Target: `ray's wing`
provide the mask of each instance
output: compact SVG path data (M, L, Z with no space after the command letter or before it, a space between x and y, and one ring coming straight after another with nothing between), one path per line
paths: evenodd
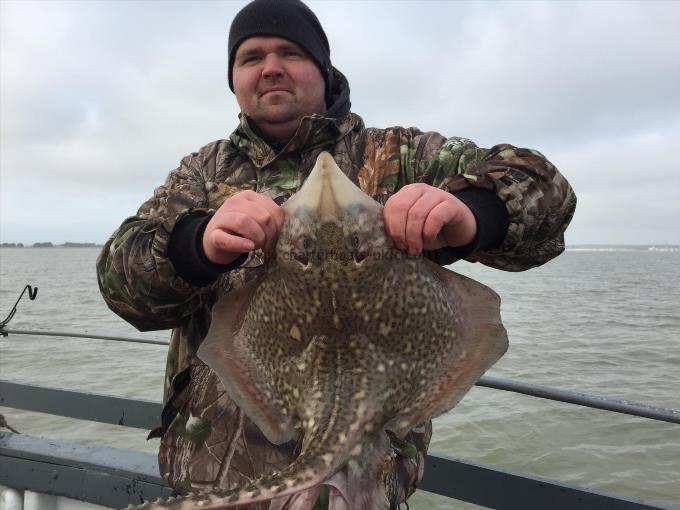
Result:
M284 413L283 409L274 403L275 391L265 378L242 333L242 326L245 315L262 280L259 278L222 297L213 308L211 325L207 335L198 350L197 355L203 361L215 372L231 397L235 402L262 431L269 441L275 444L281 444L290 440L296 435L292 418Z
M500 309L500 297L487 286L428 261L437 278L444 287L455 311L455 318L451 328L456 332L455 347L448 352L442 352L438 373L429 374L432 382L424 399L390 421L386 426L400 437L422 422L440 415L453 408L477 381L507 350L508 342L506 331L501 322Z

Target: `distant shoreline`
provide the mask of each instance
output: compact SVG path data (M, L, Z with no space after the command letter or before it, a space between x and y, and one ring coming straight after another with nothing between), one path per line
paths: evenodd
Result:
M84 243L68 242L60 244L55 244L51 242L41 242L37 243L30 244L16 243L0 243L0 248L71 248L82 248L99 247L103 247L103 244L91 243Z
M638 245L624 244L575 244L566 246L566 251L680 251L680 245L672 244L642 244Z
M672 244L641 244L637 245L623 244L571 244L566 246L566 251L680 251L680 245ZM104 244L92 243L86 243L68 242L57 244L50 242L39 242L34 244L12 243L0 243L0 248L102 248Z

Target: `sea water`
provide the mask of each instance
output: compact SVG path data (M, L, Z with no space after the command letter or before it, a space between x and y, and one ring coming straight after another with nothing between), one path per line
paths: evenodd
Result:
M520 273L508 273L461 261L450 268L491 286L502 297L502 315L511 342L507 354L489 371L489 375L680 409L680 251L669 249L610 248L574 248L540 268ZM475 386L454 410L436 419L430 451L671 506L680 506L680 426ZM169 331L140 333L108 310L98 291L94 267L97 248L2 248L0 252L0 321L8 313L25 283L39 287L37 300L23 299L9 327L123 336L168 340ZM0 339L0 378L16 382L161 401L165 357L165 347L96 340L12 335ZM145 431L1 408L9 424L23 433L51 438L156 452L159 440L145 441ZM413 509L477 508L421 492L408 502Z

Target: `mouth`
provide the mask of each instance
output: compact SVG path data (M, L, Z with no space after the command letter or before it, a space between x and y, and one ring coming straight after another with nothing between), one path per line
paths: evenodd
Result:
M264 90L261 94L261 97L271 93L278 93L282 92L291 93L291 91L285 88L281 87L275 87L268 89Z

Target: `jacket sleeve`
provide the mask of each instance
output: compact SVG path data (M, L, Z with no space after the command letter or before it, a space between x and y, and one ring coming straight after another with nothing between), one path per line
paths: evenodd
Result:
M407 183L422 182L455 193L471 188L490 190L505 204L509 223L503 243L491 250L478 250L466 256L466 260L477 261L489 266L509 271L521 271L541 265L560 254L564 249L564 233L572 218L576 204L576 197L570 185L557 168L538 151L501 144L488 149L477 147L472 141L460 137L446 138L435 132L424 133L416 129L393 128L385 130L368 130L363 171L368 167L365 178L377 179L376 190L389 195ZM443 265L457 260L455 249L445 249L432 253L432 258Z
M126 219L105 244L96 264L98 281L101 293L108 306L117 314L140 330L170 329L175 327L206 302L210 288L191 285L179 276L168 256L170 236L175 224L194 209L207 207L204 166L205 155L202 151L185 156L178 168L170 173L164 185L157 188L152 197L139 208L137 215Z

